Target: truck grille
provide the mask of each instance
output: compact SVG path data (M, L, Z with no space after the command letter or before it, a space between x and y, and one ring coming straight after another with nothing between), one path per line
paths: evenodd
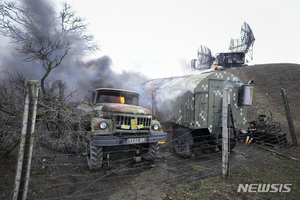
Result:
M133 119L137 119L137 125L142 125L145 127L142 129L150 129L151 124L151 120L152 118L150 116L146 117L145 116L141 117L132 116L124 115L116 115L114 116L116 128L119 129L120 129L122 125L126 125L130 126L131 124L131 120Z

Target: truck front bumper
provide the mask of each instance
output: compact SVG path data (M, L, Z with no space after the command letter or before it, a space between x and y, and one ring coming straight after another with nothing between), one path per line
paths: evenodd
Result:
M92 140L92 144L95 146L112 146L125 145L129 145L145 143L155 143L165 141L167 140L167 133L157 133L153 134L146 135L124 136L120 136L122 137L110 135L102 136L93 136Z

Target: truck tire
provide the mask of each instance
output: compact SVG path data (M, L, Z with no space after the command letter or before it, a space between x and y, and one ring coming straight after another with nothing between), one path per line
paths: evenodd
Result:
M150 143L149 146L148 152L145 153L142 157L143 159L148 160L155 160L157 155L159 151L159 144L157 143Z
M187 158L192 156L191 148L194 143L193 138L190 132L186 129L178 129L174 131L173 138L173 146L175 153L179 156L183 158Z
M103 147L99 146L94 146L91 141L92 140L88 140L87 151L87 155L86 153L87 159L87 163L90 169L93 170L100 169L102 167L103 159Z

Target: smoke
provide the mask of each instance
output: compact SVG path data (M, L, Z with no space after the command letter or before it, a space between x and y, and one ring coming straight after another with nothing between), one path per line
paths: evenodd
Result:
M77 59L73 61L67 61L63 63L63 67L53 73L53 77L57 79L62 80L67 86L69 90L77 90L80 99L87 91L93 90L97 88L115 88L128 90L136 92L140 94L140 105L149 107L149 100L142 87L143 83L147 81L148 77L139 72L124 71L120 72L116 72L112 70L113 62L109 56L104 56L92 60L84 61Z
M23 0L19 2L17 1L6 2L8 6L13 5L12 11L2 10L2 25L4 21L9 21L13 31L3 30L1 31L4 36L0 35L1 41L1 46L0 44L1 53L0 57L1 61L0 70L2 71L6 70L10 73L18 72L21 73L29 79L39 79L46 72L41 66L42 63L33 58L33 54L29 54L32 52L27 52L29 45L32 49L41 50L43 46L46 51L48 46L49 48L51 41L57 40L59 34L57 30L58 20L56 13L52 4L49 0L38 1L32 0ZM5 19L4 15L11 15ZM15 20L10 20L10 17L17 19ZM53 53L53 57L58 54Z
M85 61L78 59L74 61L68 61L62 64L66 66L64 66L58 70L54 74L54 76L65 82L73 88L77 88L81 90L92 90L96 88L117 88L131 90L136 88L138 90L137 85L140 85L148 79L145 75L137 72L123 71L119 73L113 71L111 67L114 64L109 56L103 56L96 59Z
M75 91L77 91L77 96L74 96L72 100L77 101L81 99L86 92L98 88L116 88L130 90L140 94L141 105L145 104L145 100L147 98L142 87L143 83L149 79L146 76L138 72L126 71L114 72L111 67L113 63L110 57L106 55L93 60L84 60L83 53L86 50L80 35L76 34L69 34L67 39L66 37L61 41L68 40L72 42L72 47L74 50L69 52L58 67L52 70L46 81L47 86L54 85L57 80L61 80L67 87L65 94ZM30 23L30 29L24 30L25 34L33 35L32 41L32 45L35 45L35 41L46 40L54 40L57 33L59 23L55 17L57 14L51 2L47 0L40 1L32 0L22 0L22 5L28 13L31 18ZM32 60L29 62L25 62L26 55L18 53L18 51L21 47L13 43L8 42L7 45L1 45L0 48L6 48L6 55L0 55L2 62L0 66L1 71L3 70L7 70L11 73L18 72L25 76L28 80L31 79L41 80L41 78L45 73L45 69L42 67L40 62ZM12 47L10 52L7 54L7 47L8 45ZM42 41L43 43L47 44L47 41ZM55 52L52 56L56 56Z
M142 86L149 78L141 73L139 72L124 71L116 72L112 70L113 61L109 56L103 56L96 59L86 61L82 61L81 57L74 59L67 59L57 68L53 70L47 81L47 86L54 84L57 80L61 80L66 85L67 93L70 93L76 91L76 96L73 97L73 101L77 101L81 99L86 92L99 88L115 88L129 90L139 93L141 105L149 107L149 100L144 91ZM32 79L39 80L45 71L36 63L23 62L22 58L13 54L5 59L5 65L1 65L3 71L7 69L12 74L16 72L20 73L25 76L28 80Z
M54 28L51 25L54 19L55 10L54 10L53 6L50 1L46 0L41 1L31 0L22 0L23 5L29 10L33 20L34 20L32 24L35 29L32 30L28 29L28 31L31 31L36 33L38 30L40 35L43 34L49 33ZM43 32L40 31L44 30L43 31Z

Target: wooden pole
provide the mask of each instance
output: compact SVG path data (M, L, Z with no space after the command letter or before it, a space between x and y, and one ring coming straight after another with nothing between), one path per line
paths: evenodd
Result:
M22 126L20 143L20 147L18 157L17 167L16 172L14 188L13 196L13 200L17 200L18 198L19 190L21 179L21 175L23 167L23 162L25 145L26 135L27 122L28 116L29 107L29 103L28 86L26 89L26 94L24 106L23 119Z
M298 143L296 135L294 126L293 121L291 115L290 109L287 96L285 90L286 89L281 88L281 92L283 100L286 116L288 123L289 128L291 136L292 142L294 146L298 146Z
M222 173L223 177L228 177L229 175L229 145L228 124L228 105L230 101L230 94L228 90L228 89L225 88L223 91L222 110Z
M36 113L38 93L38 81L31 80L27 82L25 102L23 118L21 136L20 146L18 158L17 168L14 187L13 200L21 199L25 200L27 196L28 184L30 171L32 154L33 146L33 135L35 127Z

